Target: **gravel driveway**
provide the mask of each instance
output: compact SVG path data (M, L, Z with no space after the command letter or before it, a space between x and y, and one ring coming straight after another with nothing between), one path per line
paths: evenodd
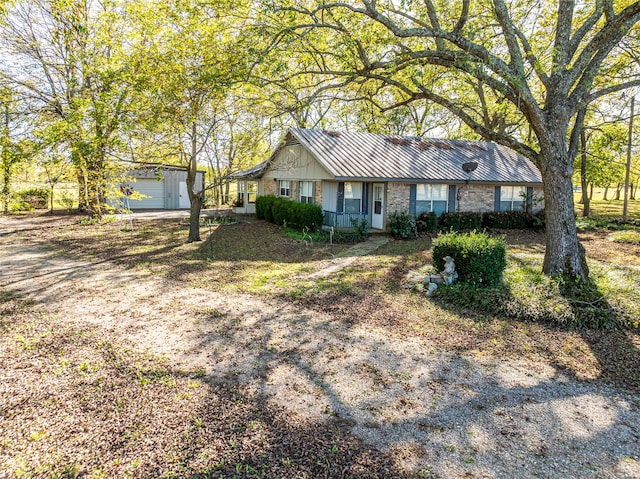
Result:
M479 355L441 354L417 340L398 339L380 330L347 325L335 318L281 303L241 294L219 294L167 281L161 277L125 269L108 262L91 262L63 256L39 243L13 242L8 219L0 222L0 287L34 300L38 308L67 320L106 329L139 349L167 355L176 366L185 369L201 368L215 381L238 381L256 390L268 400L289 409L292 416L321 420L329 415L341 418L344 425L372 447L393 454L407 471L429 471L430 477L563 478L640 478L640 397L596 383L578 382L546 363L487 360Z

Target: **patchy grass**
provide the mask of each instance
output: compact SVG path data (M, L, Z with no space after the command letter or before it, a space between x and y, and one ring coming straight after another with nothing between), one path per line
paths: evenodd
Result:
M239 478L286 477L410 477L398 469L392 458L367 446L347 431L340 419L329 416L318 423L296 418L257 393L237 383L209 383L204 380L202 371L174 371L164 359L132 350L113 340L105 333L61 323L0 290L0 382L3 387L2 413L0 417L0 461L3 477L88 477L97 478L120 477L209 477Z
M604 190L598 190L594 192L594 196L589 205L591 220L595 220L603 222L609 222L622 219L623 200L615 200L611 199L607 200L602 199ZM627 217L630 222L640 222L640 200L629 200L627 203ZM575 193L573 199L578 217L582 217L582 206L579 202L583 195L580 193ZM609 197L615 197L615 191L609 190Z
M489 288L477 288L467 284L458 284L448 288L440 288L436 294L445 301L523 321L544 322L573 327L603 329L623 328L638 329L640 325L640 302L636 298L640 283L639 270L621 267L614 269L592 262L589 282L578 284L566 281L559 277L552 278L544 276L541 272L542 262L539 256L516 254L509 256L509 266L505 272L502 285Z
M425 237L412 241L391 241L371 254L359 258L344 269L325 278L310 280L309 275L324 268L334 257L347 255L349 245L310 244L285 236L280 228L260 220L216 227L210 243L184 244L188 231L176 221L138 221L135 232L121 233L114 224L82 226L63 218L47 227L22 232L54 243L75 255L82 254L93 258L108 259L211 290L244 292L285 299L307 307L328 313L340 321L383 328L393 335L420 337L436 351L450 351L489 357L542 360L563 368L578 378L599 379L640 392L640 336L637 331L601 331L587 326L597 324L599 307L604 305L614 321L629 322L640 317L637 298L640 252L637 245L610 241L610 231L590 230L579 234L589 259L595 286L586 296L572 296L558 284L541 275L540 266L544 249L544 235L528 231L506 231L508 262L506 277L508 288L497 296L487 295L483 305L454 303L443 298L430 299L403 289L399 284L407 271L431 263L431 238ZM579 310L594 318L595 322L571 320ZM546 321L560 319L567 325L560 327ZM202 228L203 240L209 230Z
M618 243L628 244L635 245L640 245L640 231L632 231L626 230L628 231L618 231L611 234L610 237L611 241Z

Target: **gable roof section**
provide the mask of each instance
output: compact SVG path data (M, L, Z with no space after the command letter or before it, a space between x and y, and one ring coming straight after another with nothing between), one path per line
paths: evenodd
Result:
M495 143L478 141L433 139L351 132L340 132L293 128L287 134L285 140L273 153L267 161L247 170L230 175L231 178L259 178L285 145L300 142L336 180L395 181L445 182L460 183L468 181L472 183L521 184L537 185L542 183L540 172L531 161L506 147ZM462 165L468 162L477 162L477 169L469 174L463 172Z
M260 178L268 165L270 160L267 160L247 169L243 170L227 175L227 178L232 179L253 179ZM275 151L280 151L280 148L277 150Z

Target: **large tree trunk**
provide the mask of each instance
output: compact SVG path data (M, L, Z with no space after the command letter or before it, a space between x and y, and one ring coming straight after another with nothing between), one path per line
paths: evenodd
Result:
M189 230L188 243L197 241L201 241L200 232L200 214L203 202L204 191L195 191L195 184L197 176L197 126L194 122L192 125L191 144L191 152L189 160L189 165L187 171L187 180L186 178L187 189L190 201L190 211Z
M104 162L99 159L94 159L89 162L87 166L87 183L86 187L87 193L87 211L91 219L102 220L103 212L105 181Z
M582 280L588 278L588 270L585 258L584 249L579 243L577 233L572 179L574 159L569 152L567 141L567 132L568 122L565 113L560 110L555 112L550 112L546 117L546 127L543 134L539 135L540 153L539 163L543 184L545 208L545 234L546 246L543 264L543 272L548 275L562 275L577 280Z
M603 199L604 201L608 201L607 195L608 197L608 192L609 186L606 186L604 190Z
M546 167L542 172L544 192L546 223L546 249L543 266L543 273L550 275L562 274L575 278L585 278L589 275L584 255L584 249L578 242L575 218L572 180L572 162L568 160L566 150L559 148L545 153Z

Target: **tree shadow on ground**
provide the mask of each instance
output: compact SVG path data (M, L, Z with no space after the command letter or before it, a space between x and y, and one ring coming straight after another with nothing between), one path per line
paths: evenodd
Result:
M452 477L485 474L496 477L523 477L554 477L570 474L576 477L590 477L596 471L607 477L615 473L628 455L634 459L634 445L638 437L633 425L638 420L637 409L611 391L598 390L587 383L568 381L562 372L549 375L526 367L504 363L489 364L451 353L429 354L414 342L395 347L386 337L366 336L358 325L336 326L334 320L316 321L283 310L273 314L262 314L246 323L223 321L218 333L204 334L200 348L224 343L227 359L213 365L212 381L246 386L257 394L266 405L287 405L291 412L301 407L308 416L317 415L319 406L325 404L320 413L338 419L338 425L351 431L391 457L399 467L410 469L418 464L433 477ZM554 463L553 476L549 475L548 463ZM295 413L289 412L291 419L297 421Z
M17 440L5 443L0 455L9 473L15 465L24 474L43 475L47 470L52 477L67 477L66 472L75 471L74 477L96 475L116 477L260 478L264 477L351 478L408 478L413 476L401 470L390 455L368 445L350 431L341 418L330 416L317 420L294 415L240 381L209 380L200 374L173 368L163 359L125 347L103 331L75 325L63 325L25 307L22 301L8 294L3 303L2 327L14 332L0 338L3 353L0 377L7 396L0 406L0 426ZM47 431L36 440L27 439L25 429ZM23 461L14 462L14 455Z
M587 282L577 283L570 281L562 282L560 286L560 292L571 306L574 317L589 325L596 325L600 327L577 327L576 331L585 342L596 359L599 367L599 379L609 384L636 392L640 392L640 332L628 329L628 320L622 317L609 303L604 295L593 280L587 280Z
M595 282L577 283L555 279L551 285L557 285L557 290L549 286L549 291L543 288L532 293L542 298L520 297L523 293L514 294L508 283L495 288L480 289L458 285L450 289L443 289L434 300L442 308L453 313L462 314L479 326L474 329L475 341L460 344L458 351L490 347L489 339L502 337L510 341L504 351L507 356L515 353L515 357L542 356L554 366L577 379L597 379L603 383L640 393L640 331L629 328L629 319L611 306ZM520 273L531 278L531 284L542 284L544 275L538 268L516 257L512 257L511 261L516 261ZM553 295L558 295L563 301L559 303L555 301ZM541 341L536 341L536 335L540 335Z

